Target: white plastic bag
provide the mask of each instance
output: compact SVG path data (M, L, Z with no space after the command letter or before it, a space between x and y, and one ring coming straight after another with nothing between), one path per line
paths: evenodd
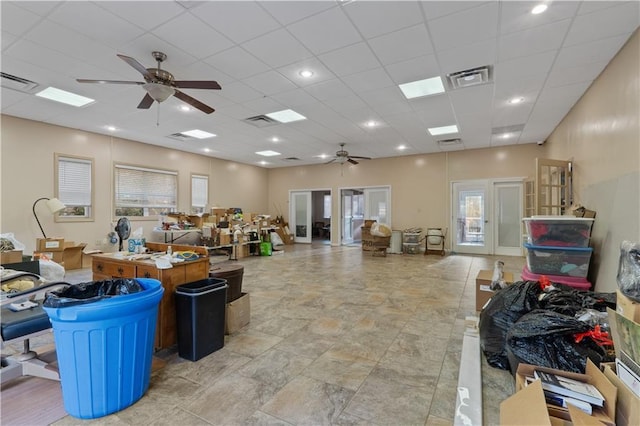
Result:
M10 241L14 245L14 249L16 250L20 250L24 251L26 247L25 246L25 245L20 242L15 238L13 233L3 233L5 234L0 234L0 238L5 238Z
M65 274L65 270L63 266L51 260L41 258L39 261L40 271L40 275L47 281L63 281Z
M392 233L392 232L391 228L384 224L376 222L374 222L371 227L370 233L374 236L385 237L390 237Z
M271 232L270 235L270 239L273 247L280 246L284 245L284 243L280 236L275 232Z

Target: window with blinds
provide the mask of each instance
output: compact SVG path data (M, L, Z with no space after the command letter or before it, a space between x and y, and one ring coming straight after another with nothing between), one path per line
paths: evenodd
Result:
M93 199L93 159L55 154L56 178L56 197L67 206L63 211L59 212L56 220L75 219L93 219L92 209Z
M206 206L208 202L208 176L202 175L191 175L191 209L192 213L196 214L205 212Z
M166 214L177 210L177 172L165 170L151 169L120 164L115 164L115 216L140 216L145 217Z

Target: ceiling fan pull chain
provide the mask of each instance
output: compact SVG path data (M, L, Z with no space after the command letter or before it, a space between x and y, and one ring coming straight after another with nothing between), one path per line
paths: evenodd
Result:
M157 102L157 126L159 126L160 114L160 104L161 103Z

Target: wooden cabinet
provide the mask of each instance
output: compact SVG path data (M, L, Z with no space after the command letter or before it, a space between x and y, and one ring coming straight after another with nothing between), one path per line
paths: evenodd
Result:
M125 258L115 258L113 254L104 254L102 255L94 255L92 262L93 280L101 280L115 278L150 278L159 280L162 284L164 289L164 294L159 306L158 320L156 329L155 350L169 348L177 343L177 334L175 304L175 289L179 285L208 278L209 262L208 257L202 257L194 261L189 261L175 264L169 269L158 269L152 260L129 260Z

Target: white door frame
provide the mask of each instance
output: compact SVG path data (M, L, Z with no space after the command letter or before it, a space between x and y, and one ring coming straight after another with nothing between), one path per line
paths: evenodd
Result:
M391 185L377 185L375 186L360 186L338 187L338 209L340 216L340 223L337 229L339 229L339 235L337 235L339 245L346 244L351 244L343 242L343 228L345 219L343 213L343 199L342 195L344 190L356 190L364 192L365 215L365 219L367 219L366 214L368 201L367 196L368 190L383 189L387 190L388 198L388 203L386 215L387 219L387 225L391 228L392 220L392 209L391 202L392 198Z

